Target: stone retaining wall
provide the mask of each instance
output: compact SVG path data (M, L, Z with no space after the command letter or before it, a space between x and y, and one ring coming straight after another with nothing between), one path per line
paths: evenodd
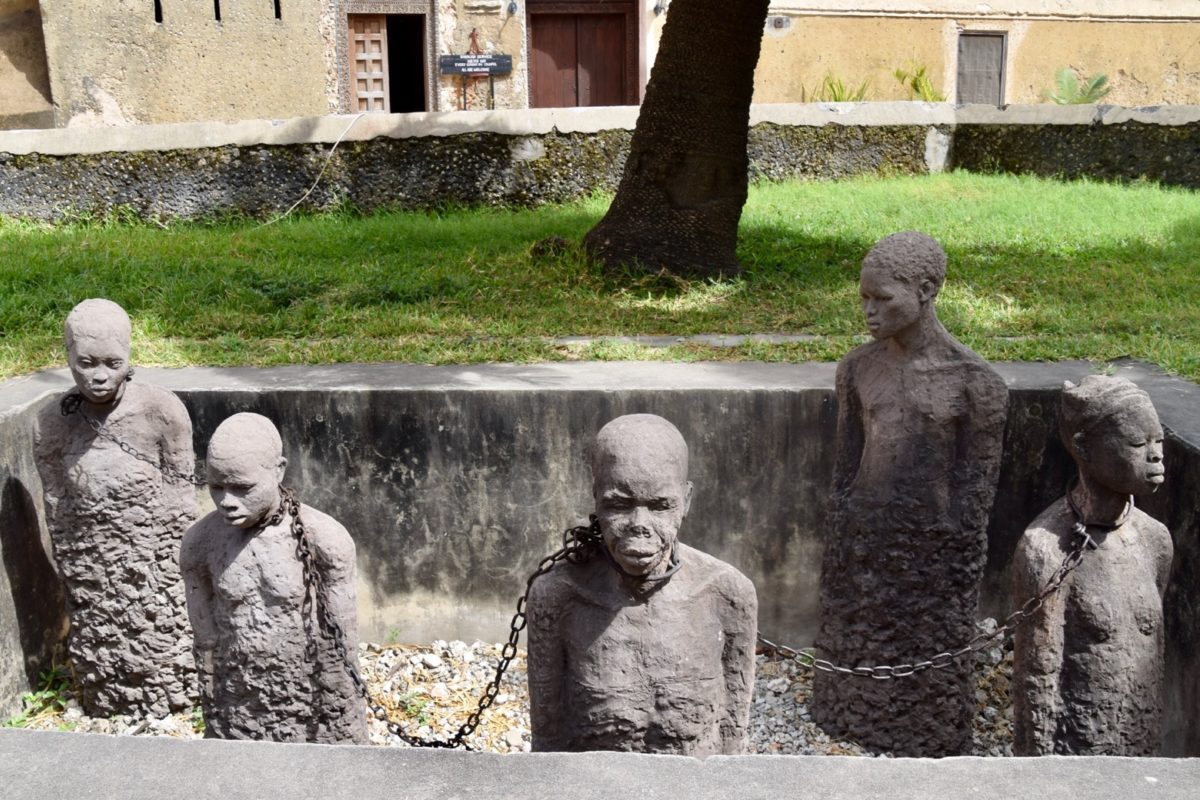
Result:
M308 211L348 204L359 209L439 207L448 204L529 205L573 199L618 185L638 108L607 108L316 117L285 120L0 132L0 215L44 220L126 214L155 219L207 217L240 214L264 217L288 210L321 177L300 207ZM850 104L762 105L751 108L751 179L836 178L857 175L924 174L950 168L1116 179L1148 179L1176 185L1200 187L1200 106L1136 109L1091 106L957 107L947 104L894 102Z
M812 643L818 619L818 589L835 420L834 364L573 364L446 366L363 365L253 369L140 370L138 377L177 390L193 416L196 452L202 455L215 425L235 411L257 411L274 419L284 435L289 482L303 500L339 518L357 540L360 633L366 640L504 639L517 595L539 558L557 548L563 528L582 522L591 508L588 443L601 424L622 413L654 412L674 420L690 444L695 497L682 539L735 565L757 584L762 634L797 645ZM64 370L0 384L0 455L4 466L0 510L0 719L16 704L16 698L57 641L59 604L40 519L41 491L29 452L29 426L36 409L70 385ZM1134 363L1117 369L1151 393L1167 431L1168 483L1145 507L1173 531L1176 555L1167 601L1167 754L1200 754L1200 523L1195 501L1200 489L1200 388ZM1010 408L983 595L983 614L1005 616L1014 604L1007 591L1009 559L1023 528L1063 490L1071 465L1057 438L1057 395L1063 379L1077 380L1092 369L1084 363L997 365L1010 387Z

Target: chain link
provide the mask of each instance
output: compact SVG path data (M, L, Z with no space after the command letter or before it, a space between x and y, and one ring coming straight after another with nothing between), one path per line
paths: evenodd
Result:
M1097 547L1083 522L1075 521L1073 533L1080 541L1067 555L1039 592L1006 617L1004 623L991 632L978 634L961 647L939 653L925 660L896 665L848 667L835 664L828 660L816 658L814 654L770 641L760 634L758 640L766 649L814 670L835 674L884 680L907 677L931 669L945 669L964 656L975 654L997 639L1007 640L1017 627L1038 613L1047 599L1061 588L1067 577L1081 562L1086 551Z
M81 393L73 392L64 396L60 402L60 411L64 417L78 413L99 437L113 443L123 452L137 460L149 465L157 470L169 480L185 482L197 487L205 486L207 482L191 474L182 472L161 458L157 460L143 453L127 443L116 438L106 427L83 411L81 407L84 399Z
M312 564L312 555L307 535L299 516L299 505L290 489L281 488L282 500L281 509L265 525L279 524L285 514L291 513L291 529L296 541L296 552L302 566L305 589L305 598L302 611L306 620L310 618L312 603L316 601L319 625L323 634L330 639L359 695L366 700L374 717L386 720L388 731L412 747L472 750L465 740L478 728L483 713L493 704L500 690L504 674L517 654L520 634L527 624L526 603L534 581L549 572L558 562L585 563L599 551L602 540L597 519L592 514L589 525L569 528L563 533L563 546L541 560L526 582L525 590L516 603L516 611L511 620L508 640L504 645L493 678L485 689L475 709L449 739L431 739L410 735L396 722L389 719L386 708L372 702L365 682L356 668L346 645L344 632L339 623L331 617L323 600L323 579ZM315 663L317 645L311 635L306 650Z

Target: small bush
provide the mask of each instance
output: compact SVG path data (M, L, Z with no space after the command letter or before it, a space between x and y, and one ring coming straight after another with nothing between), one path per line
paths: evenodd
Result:
M927 67L923 64L910 63L907 67L894 69L893 75L896 79L906 90L908 100L919 99L926 102L945 102L945 95L936 90L927 74Z
M1081 85L1076 75L1071 69L1065 67L1058 70L1056 74L1056 86L1054 90L1047 90L1042 93L1045 98L1059 105L1088 104L1096 104L1111 92L1111 87L1107 85L1108 81L1106 74L1100 73L1088 77Z

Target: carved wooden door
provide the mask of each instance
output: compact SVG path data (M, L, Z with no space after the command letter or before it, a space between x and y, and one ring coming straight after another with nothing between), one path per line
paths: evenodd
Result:
M348 15L349 71L351 86L351 111L390 111L388 79L387 34L387 23L385 15Z

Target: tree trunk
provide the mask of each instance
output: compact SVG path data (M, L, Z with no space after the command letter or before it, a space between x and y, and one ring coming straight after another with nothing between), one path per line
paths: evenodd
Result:
M676 0L672 1L618 191L605 217L586 236L583 243L590 254L610 268L628 267L649 272L664 270L686 277L732 276L741 270L736 258L737 227L747 194L749 105L769 0Z

